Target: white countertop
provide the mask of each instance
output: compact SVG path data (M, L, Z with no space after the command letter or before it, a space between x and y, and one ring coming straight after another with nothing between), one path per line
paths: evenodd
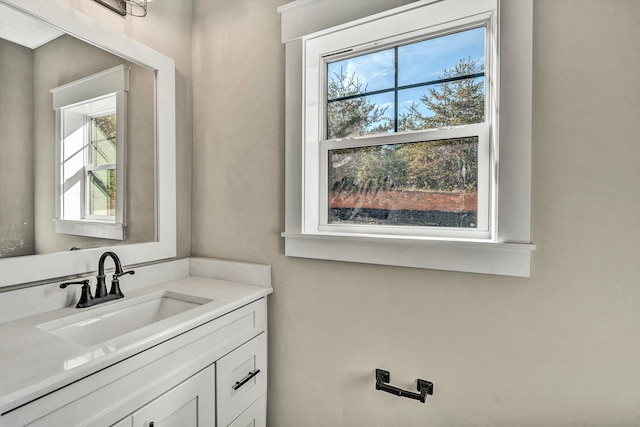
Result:
M258 286L236 283L225 280L189 276L180 279L127 292L124 300L118 300L83 309L68 307L0 324L0 414L6 412L143 351L151 347L261 298L273 292L272 286ZM208 303L121 336L115 341L111 341L88 347L63 339L37 328L37 325L83 312L96 310L132 298L163 290L187 294L213 300Z

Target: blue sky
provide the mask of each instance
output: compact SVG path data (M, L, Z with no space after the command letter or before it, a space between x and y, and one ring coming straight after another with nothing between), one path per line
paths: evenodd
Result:
M469 58L477 60L479 65L484 65L484 27L480 27L405 45L398 48L398 85L401 86L435 80L441 77L443 70L451 68L457 64L460 60ZM394 48L380 51L327 64L329 79L342 68L350 75L354 73L367 92L392 88L394 87ZM413 101L419 104L419 98L427 89L423 87L400 91L398 98L400 113ZM381 106L387 106L386 116L393 117L394 113L393 98L393 93L369 96L369 100ZM422 115L431 115L423 107Z

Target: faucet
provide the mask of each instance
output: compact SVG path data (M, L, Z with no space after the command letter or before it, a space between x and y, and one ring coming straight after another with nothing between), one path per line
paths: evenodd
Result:
M124 272L119 258L114 252L108 251L101 255L98 265L98 270L95 296L92 296L89 284L89 280L83 280L75 282L64 282L58 286L63 289L70 285L77 284L82 285L82 294L76 308L84 308L105 302L119 299L124 297L119 285L119 277L128 274L135 275L135 271L132 270ZM115 265L115 271L112 277L111 290L107 293L105 282L104 264L107 257L111 257Z
M109 251L102 254L99 260L98 269L95 298L102 298L108 296L106 295L119 295L119 299L124 297L119 286L119 277L128 274L135 274L134 270L123 272L122 266L119 257L113 252ZM107 292L105 283L104 264L107 257L111 257L115 265L115 271L112 277L112 285L109 294Z

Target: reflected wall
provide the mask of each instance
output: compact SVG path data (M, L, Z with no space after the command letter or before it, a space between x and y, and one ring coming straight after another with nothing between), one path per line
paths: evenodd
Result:
M33 118L34 112L33 99L33 50L0 38L0 93L3 99L2 103L10 107L2 109L0 117L0 256L21 256L35 253L34 204L34 188L33 165L34 152L33 137Z

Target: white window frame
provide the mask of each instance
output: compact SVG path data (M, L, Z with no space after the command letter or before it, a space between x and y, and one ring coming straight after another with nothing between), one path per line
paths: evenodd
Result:
M56 206L55 231L59 233L123 241L126 237L125 203L126 179L125 156L126 145L127 95L129 88L129 66L120 65L110 69L52 89L56 126L56 190ZM91 118L101 116L108 112L102 108L97 109L93 106L102 104L107 98L115 98L113 110L117 115L116 130L116 211L114 216L103 216L89 215L89 171L103 168L89 166L89 146L92 139L91 132ZM88 110L84 116L84 164L79 203L80 218L69 219L64 216L63 159L62 147L64 142L65 110Z
M530 242L530 214L532 1L528 0L468 0L420 1L344 23L309 34L302 34L287 20L315 19L326 23L327 17L316 18L322 9L317 7L318 1L299 0L281 8L283 27L283 42L287 43L286 148L286 191L285 254L289 256L517 276L530 276L530 252L536 248ZM322 142L322 74L317 71L323 67L322 55L342 49L371 49L382 40L397 37L404 39L427 33L450 30L452 20L460 27L489 18L487 34L491 47L485 67L494 80L486 80L485 92L490 103L487 112L501 112L491 118L489 171L492 191L488 198L491 211L490 234L481 236L428 233L384 233L358 232L354 229L327 228L321 221L323 176L321 158L329 143ZM323 12L340 15L340 9Z

